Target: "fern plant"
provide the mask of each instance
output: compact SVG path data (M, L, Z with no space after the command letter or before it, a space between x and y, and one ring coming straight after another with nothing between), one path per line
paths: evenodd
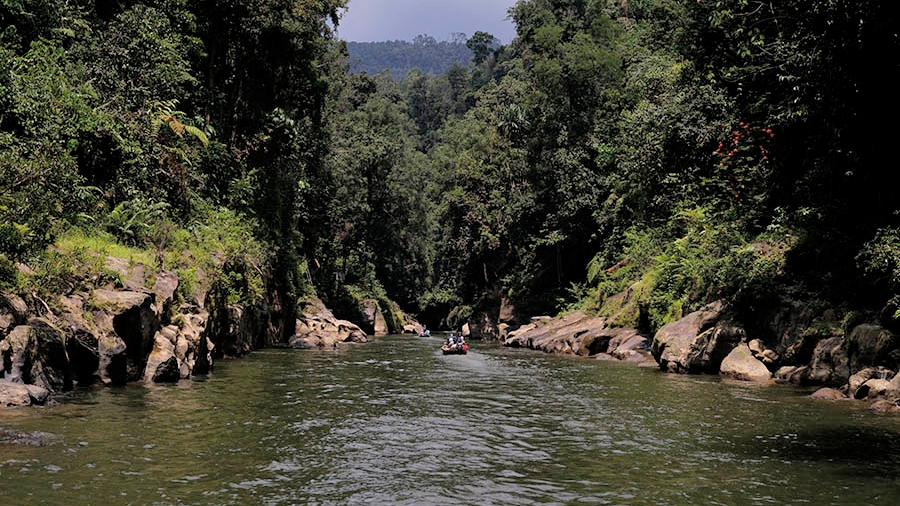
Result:
M151 114L153 118L153 124L157 132L164 126L168 126L171 131L180 138L183 138L186 133L200 141L205 147L209 145L208 126L203 130L193 125L193 121L184 120L185 113L176 109L178 104L178 100L173 100L159 101L154 103L151 108Z
M152 227L153 222L163 217L165 212L169 205L163 202L152 202L139 198L128 201L125 201L119 204L107 215L105 224L108 231L124 243L130 245L136 245L143 241Z

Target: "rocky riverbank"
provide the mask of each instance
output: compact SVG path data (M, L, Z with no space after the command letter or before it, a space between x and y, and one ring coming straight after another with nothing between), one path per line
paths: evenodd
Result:
M875 411L900 413L900 340L894 332L882 324L862 323L844 331L827 315L815 325L789 318L776 320L767 336L756 337L720 302L715 302L662 327L652 336L645 336L635 329L616 327L607 319L576 312L557 318L542 317L500 336L506 346L528 348L547 352L632 361L658 368L663 372L679 374L716 374L736 380L823 387L812 396L824 399L854 399L869 402Z
M106 258L106 268L117 273L117 282L49 297L32 293L24 294L0 293L0 406L24 406L51 402L54 393L72 389L75 385L177 382L209 371L216 359L239 357L255 349L267 346L289 346L297 348L331 347L343 342L358 343L368 340L367 333L354 323L336 318L319 300L311 298L294 323L295 333L287 339L280 336L282 323L263 304L248 306L218 302L203 289L197 290L192 300L178 300L176 294L179 284L178 275L169 271L152 271L140 264L133 265L120 258ZM388 333L378 309L372 311L370 324L376 335ZM366 320L364 303L361 320Z

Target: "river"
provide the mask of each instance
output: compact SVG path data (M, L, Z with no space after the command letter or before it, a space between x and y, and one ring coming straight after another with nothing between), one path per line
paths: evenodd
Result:
M475 341L467 356L442 356L439 337L388 336L367 344L322 351L261 350L243 359L218 362L211 375L166 386L79 389L66 395L58 405L24 409L0 409L0 428L23 432L44 442L40 445L0 444L0 504L127 505L336 505L359 504L438 505L624 504L628 505L895 504L900 494L900 417L870 413L863 403L809 400L808 391L790 387L764 387L701 376L674 376L628 364L558 356Z

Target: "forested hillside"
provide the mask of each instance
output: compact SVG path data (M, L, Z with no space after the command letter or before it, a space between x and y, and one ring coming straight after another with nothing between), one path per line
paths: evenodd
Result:
M430 324L457 327L465 322L522 323L527 317L581 308L649 332L712 300L722 300L759 326L785 308L798 308L829 324L900 316L900 236L898 188L889 155L898 103L888 75L900 65L898 5L883 0L820 0L765 3L742 0L520 0L511 11L519 36L503 48L482 32L453 48L471 54L442 73L414 62L370 62L362 74L354 61L363 46L339 42L329 30L345 0L266 0L223 3L168 0L77 5L62 1L0 0L0 282L4 291L29 294L72 293L107 274L99 267L93 278L75 278L76 260L97 249L127 247L188 280L205 278L222 298L267 307L289 336L298 299L313 290L338 313L352 318L361 297L374 297L387 313L392 302ZM431 50L445 43L397 46ZM391 66L394 79L374 70Z
M425 35L418 36L412 42L399 40L378 42L346 42L351 64L350 70L355 73L365 72L372 75L388 70L393 78L401 81L414 67L426 74L434 76L446 73L453 65L466 66L472 58L472 51L467 47L465 34L459 34L456 40L438 42L432 37Z

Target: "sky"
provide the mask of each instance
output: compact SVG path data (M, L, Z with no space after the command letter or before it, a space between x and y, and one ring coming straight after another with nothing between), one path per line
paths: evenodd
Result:
M350 0L348 9L343 16L338 27L338 38L356 42L374 42L398 40L412 41L417 35L427 34L440 42L450 40L450 34L461 32L470 38L477 30L492 34L506 45L515 37L515 26L507 17L507 11L517 0Z

